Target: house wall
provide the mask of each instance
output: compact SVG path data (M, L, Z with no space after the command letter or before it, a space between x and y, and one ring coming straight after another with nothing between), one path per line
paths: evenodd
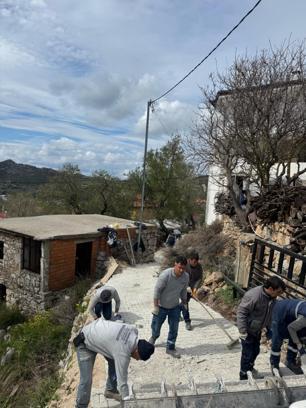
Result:
M224 189L220 184L223 178L221 175L220 167L216 166L211 166L209 170L209 174L207 188L206 206L205 215L205 223L208 225L212 224L216 220L221 218L221 215L216 214L215 209L215 201L216 195L224 190Z
M44 308L44 303L41 288L42 281L41 279L41 275L24 269L22 269L22 238L8 233L0 233L0 240L4 242L4 256L2 261L0 261L0 282L6 286L6 302L10 305L16 305L23 311L27 313L31 313Z
M0 233L0 240L4 242L4 259L0 261L0 282L6 286L7 304L12 305L16 304L24 312L31 314L49 307L57 303L65 294L65 290L70 287L75 283L75 268L76 244L81 240L50 240L42 241L41 246L41 274L22 269L22 238L8 233ZM104 261L108 255L112 255L113 250L109 248L104 237L83 240L85 241L92 241L91 272L92 277L101 277L103 274L103 269ZM142 238L146 249L144 253L137 254L137 262L149 262L154 260L154 253L156 248L157 234L157 229L154 227L149 227L142 232ZM126 229L118 230L118 238L123 242L130 253L130 246ZM137 237L135 228L129 230L132 244L136 243ZM118 256L128 260L124 249L121 245Z
M75 264L76 248L76 244L74 240L50 240L49 255L49 267L48 288L52 291L56 291L64 289L73 285L75 281Z

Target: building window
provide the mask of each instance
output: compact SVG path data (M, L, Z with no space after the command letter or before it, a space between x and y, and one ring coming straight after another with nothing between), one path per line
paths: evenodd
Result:
M0 260L3 260L4 256L4 242L2 241L0 241Z
M41 247L41 241L36 241L31 238L23 238L23 253L22 268L25 269L29 270L36 273L40 273L40 269Z

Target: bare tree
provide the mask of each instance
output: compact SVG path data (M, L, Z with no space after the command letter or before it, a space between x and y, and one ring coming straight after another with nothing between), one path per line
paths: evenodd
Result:
M292 44L288 40L278 49L271 47L252 56L237 57L231 67L224 73L217 72L215 76L211 75L211 85L203 90L203 102L199 109L199 117L191 136L187 140L188 149L194 160L203 168L214 166L219 169L217 181L227 188L239 220L244 224L246 210L241 208L233 175L239 175L257 186L259 192L267 191L271 183L282 180L285 174L289 182L306 170L301 170L292 178L290 174L291 163L299 160L301 147L305 149L306 122L305 44Z

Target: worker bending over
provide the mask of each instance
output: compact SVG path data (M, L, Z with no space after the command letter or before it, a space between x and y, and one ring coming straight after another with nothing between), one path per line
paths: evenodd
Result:
M273 306L277 297L282 294L285 288L284 282L276 276L274 276L267 279L264 285L253 288L246 292L242 299L237 311L237 324L240 335L242 349L240 369L240 380L244 380L247 379L247 372L251 371L254 378L258 379L263 377L254 367L256 359L260 351L260 346L261 332L263 328L270 328L272 311Z
M85 326L84 326L80 334L73 340L74 344L77 348L77 354L80 373L80 382L78 388L76 403L76 408L87 408L90 401L93 369L97 353L103 355L108 363L108 377L106 382L105 397L117 400L125 399L129 399L129 391L127 382L128 376L128 369L131 357L137 360L148 360L154 352L154 346L145 340L138 338L138 331L135 326L122 323L109 321L101 319L97 319Z
M102 286L101 288L97 289L96 293L92 298L89 304L88 309L91 315L96 319L103 315L105 320L110 320L112 317L112 298L115 302L115 316L118 314L120 306L120 299L117 291L114 287L110 286Z
M303 372L297 362L297 355L298 351L301 357L306 354L302 339L306 337L306 301L299 299L286 299L277 302L275 305L272 316L272 346L270 360L272 370L275 368L279 369L281 347L284 339L289 339L289 342L287 352L286 366L296 374L302 374Z

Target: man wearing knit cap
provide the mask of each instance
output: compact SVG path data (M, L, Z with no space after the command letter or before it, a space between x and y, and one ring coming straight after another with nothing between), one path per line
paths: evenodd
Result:
M104 356L108 363L108 377L106 382L105 397L114 399L118 401L129 399L129 390L127 382L128 376L128 368L131 357L137 360L148 360L154 352L154 346L145 340L138 338L138 331L135 326L127 324L109 321L101 319L97 319L84 327L79 335L73 340L74 344L77 348L77 354L80 373L80 382L78 388L76 403L76 408L87 408L90 400L92 381L92 375L96 354L98 353Z
M96 319L103 315L105 320L110 320L112 316L112 301L114 298L115 304L115 316L118 314L120 306L120 298L116 289L111 286L105 285L98 289L95 294L91 300L89 304L88 309L91 315Z

